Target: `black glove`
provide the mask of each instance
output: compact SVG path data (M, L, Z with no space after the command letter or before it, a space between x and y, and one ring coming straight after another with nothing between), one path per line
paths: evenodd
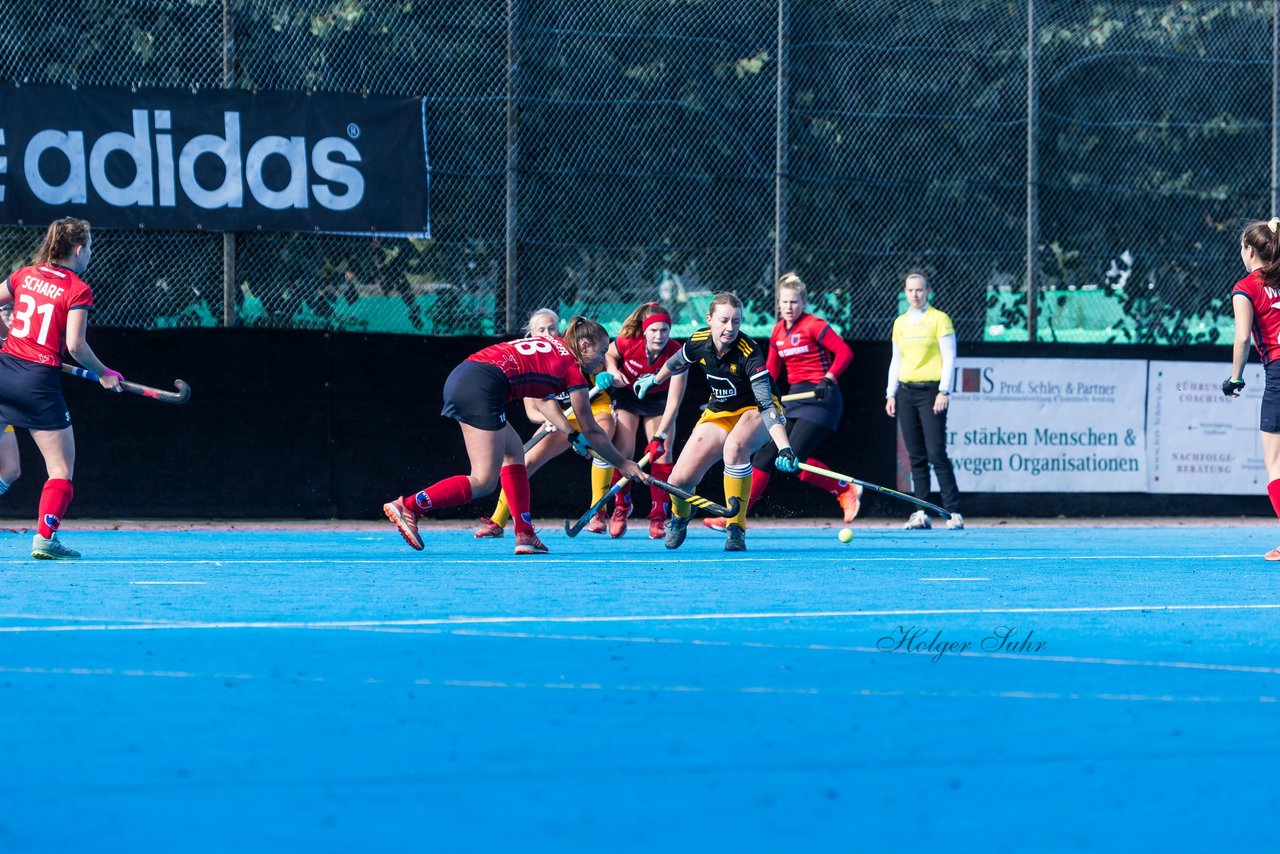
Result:
M1224 380L1221 387L1225 397L1239 397L1239 391L1245 387L1245 383L1241 380L1237 380L1230 378Z
M825 376L813 390L815 398L819 400L823 400L832 395L838 386L835 380Z
M788 474L793 474L799 471L797 456L792 449L789 447L778 451L774 461L775 468L780 472Z

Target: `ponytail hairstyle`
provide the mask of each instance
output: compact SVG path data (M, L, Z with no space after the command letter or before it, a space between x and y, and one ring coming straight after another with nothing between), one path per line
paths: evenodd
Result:
M796 292L802 301L802 310L807 309L808 303L807 289L805 284L797 273L790 271L779 278L776 287L776 297L780 298L780 294L783 289L790 289Z
M727 305L738 310L742 310L742 304L739 298L733 292L722 292L715 295L708 309L707 316L708 322L714 313L717 306L722 305Z
M581 347L583 343L603 340L608 341L608 334L604 327L596 321L582 316L574 316L566 327L563 341L578 363L580 368L586 371L586 366L582 353Z
M655 322L664 322L671 326L672 321L670 312L659 302L649 302L641 305L630 313L623 322L617 337L634 338L640 337L648 326Z
M85 220L69 217L64 217L51 223L33 262L37 265L46 265L71 258L76 247L85 245L88 241L90 232L90 224Z
M1280 288L1280 217L1274 217L1268 221L1253 221L1246 226L1241 235L1241 244L1253 248L1263 265L1259 271L1265 286L1273 288Z

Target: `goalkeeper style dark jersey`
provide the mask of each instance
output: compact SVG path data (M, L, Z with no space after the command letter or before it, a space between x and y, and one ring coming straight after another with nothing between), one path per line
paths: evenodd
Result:
M702 366L711 389L711 398L706 408L714 412L731 411L757 405L763 412L767 406L761 404L752 388L752 381L763 376L767 388L771 389L764 351L748 336L740 334L723 355L717 354L708 328L702 328L693 333L680 352L687 362Z

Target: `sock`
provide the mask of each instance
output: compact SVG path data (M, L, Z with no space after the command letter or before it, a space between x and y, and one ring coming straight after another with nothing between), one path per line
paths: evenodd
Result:
M51 479L45 483L40 497L37 529L40 536L49 539L53 538L70 503L74 493L72 482L66 479Z
M671 513L673 517L681 519L687 519L692 513L691 506L684 500L675 496L669 496Z
M500 470L500 480L510 508L516 533L530 535L534 534L530 511L530 488L526 465L507 465Z
M629 506L631 503L631 482L630 481L618 491L615 497L615 505ZM616 486L623 476L614 468L611 480L610 488Z
M730 503L731 498L736 497L740 499L740 506L737 514L727 519L727 524L737 525L745 529L745 521L748 510L749 497L752 491L753 473L750 463L745 463L738 466L725 465L723 479L726 505Z
M650 518L657 519L666 517L668 508L668 495L658 487L651 485L651 503ZM652 476L665 482L669 482L674 465L670 463L655 463L651 464L650 469Z
M10 488L12 485L0 478L0 495L5 494Z
M1267 491L1274 510L1279 518L1280 516L1280 479L1269 481Z
M750 512L754 507L762 496L769 484L771 475L768 471L759 469L752 467L752 471L750 495L747 505L747 511Z
M500 491L498 502L490 518L493 522L501 527L505 527L511 516L505 493Z
M612 466L593 459L591 469L592 495L591 504L595 505L609 490L616 477L616 471Z
M833 495L837 495L849 484L825 476L802 470L799 474L799 480L814 486ZM820 468L828 468L825 464L813 457L809 457L804 463Z
M469 479L465 476L457 475L440 481L420 491L414 495L402 497L402 502L411 509L415 509L419 513L462 505L470 502L473 496Z

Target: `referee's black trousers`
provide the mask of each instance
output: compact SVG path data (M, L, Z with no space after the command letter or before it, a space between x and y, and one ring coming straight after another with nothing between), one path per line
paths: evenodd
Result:
M930 490L930 465L937 478L941 492L942 506L950 512L960 512L960 496L951 462L946 452L947 412L934 413L933 408L938 389L938 382L926 383L900 383L896 395L896 414L910 462L912 474L912 491L915 498L926 500Z

